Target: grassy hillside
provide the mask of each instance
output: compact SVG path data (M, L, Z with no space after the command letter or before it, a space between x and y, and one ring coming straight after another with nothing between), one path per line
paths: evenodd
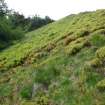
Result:
M35 31L26 34L25 38L21 41L14 45L0 52L0 105L105 105L105 77L104 79L105 73L105 10L98 10L94 12L87 12L74 15L67 16L67 17L58 21L45 26Z

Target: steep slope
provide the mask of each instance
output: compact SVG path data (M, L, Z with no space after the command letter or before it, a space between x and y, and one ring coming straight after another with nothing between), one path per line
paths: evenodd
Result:
M16 105L14 104L21 105L105 105L105 82L104 78L105 72L105 46L105 10L98 10L94 12L89 12L81 13L77 15L71 15L67 17L56 22L52 23L37 30L29 33L26 36L22 41L0 52L0 105Z

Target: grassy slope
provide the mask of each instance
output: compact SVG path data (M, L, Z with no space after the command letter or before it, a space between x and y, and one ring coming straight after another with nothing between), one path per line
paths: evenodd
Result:
M104 74L105 48L102 46L105 46L105 10L100 10L93 12L81 13L77 15L72 15L43 27L35 31L28 33L24 39L20 42L0 52L0 101L1 105L10 105L14 104L25 105L105 105L105 100L104 102L105 97L104 88L105 90ZM36 83L44 85L42 89L38 92L36 96L33 95L33 87Z

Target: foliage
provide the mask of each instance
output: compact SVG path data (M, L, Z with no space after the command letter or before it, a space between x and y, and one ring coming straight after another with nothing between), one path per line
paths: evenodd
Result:
M105 61L105 47L101 47L98 51L97 49L96 55L100 60Z
M54 22L55 21L51 19L51 18L47 16L46 15L44 19L36 15L37 16L33 16L30 20L30 26L28 30L29 31L31 31L39 28L47 24Z
M104 87L105 71L105 40L104 36L105 28L105 10L97 10L99 11L81 13L77 15L72 15L65 17L65 18L51 24L45 26L36 30L25 34L25 38L21 39L20 41L0 52L0 90L0 94L3 98L0 97L0 101L4 104L8 103L8 99L12 104L16 104L10 98L16 96L18 97L16 101L14 101L20 105L41 105L45 104L50 105L105 105L105 96L104 91L105 85ZM31 95L34 91L33 87L37 85L39 83L42 87L40 91L36 92L36 95ZM16 94L14 96L13 91L9 90L11 90L11 85Z
M99 81L96 86L98 90L99 88L99 91L105 91L105 79L104 79L100 81Z
M8 13L8 9L7 5L4 0L0 0L0 16L4 16Z
M7 19L4 17L5 18L0 18L1 22L0 20L0 41L1 45L0 49L6 47L7 45L8 44L12 42L13 40L17 40L21 39L24 35L24 32L19 28L17 28L13 30Z
M49 85L53 79L55 79L58 75L59 77L60 72L59 69L58 71L56 67L52 67L54 66L50 64L49 66L45 67L43 67L43 68L36 71L36 75L35 80L36 82L41 83L45 85Z
M11 22L11 23L13 26L13 28L20 27L26 32L34 30L41 27L54 21L54 19L53 21L50 17L46 16L44 17L46 18L42 18L37 15L31 17L27 17L27 18L22 14L21 14L18 12L13 12L9 14L9 18Z
M94 34L93 32L93 35L90 40L91 40L92 45L100 47L104 45L105 43L105 38L103 34Z
M26 99L30 99L32 95L32 85L28 85L30 84L27 85L22 88L20 93L21 97Z
M24 33L30 31L31 31L38 28L42 27L42 26L52 22L53 22L52 18L51 20L50 17L46 16L45 19L42 18L36 15L36 16L25 18L25 16L24 15L17 12L15 12L11 10L9 10L7 4L6 5L5 0L0 0L0 50L6 47L8 47L8 45L12 44L18 40L22 39L24 37Z

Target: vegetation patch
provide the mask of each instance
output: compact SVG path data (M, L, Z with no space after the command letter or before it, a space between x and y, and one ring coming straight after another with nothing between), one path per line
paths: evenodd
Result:
M100 81L99 81L96 86L99 91L104 92L105 90L105 79L104 79Z
M74 33L78 36L81 37L88 36L90 34L89 30L85 29L79 29Z
M27 84L27 85L22 88L20 94L22 98L27 99L31 99L32 97L32 85Z
M0 104L3 105L13 104L26 105L105 105L105 96L104 92L105 88L104 80L105 74L105 30L105 19L103 9L95 12L89 12L81 13L76 15L72 15L53 23L45 26L37 30L27 33L24 38L19 41L13 42L14 44L9 47L4 49L5 50L0 51ZM0 43L4 43L1 40Z
M78 41L78 39L69 45L68 45L66 49L67 49L67 54L69 55L73 55L77 53L83 48L90 45L90 44L87 40L86 41L83 37L82 41L84 39L84 41L83 41L82 42L80 38Z
M67 45L71 42L77 39L78 37L76 35L72 35L68 37L64 40L64 45Z
M90 71L94 72L98 72L100 74L104 76L105 74L105 64L104 66L105 62L104 53L104 49L105 47L102 47L96 51L95 56L93 59L86 64L87 66L85 68Z

